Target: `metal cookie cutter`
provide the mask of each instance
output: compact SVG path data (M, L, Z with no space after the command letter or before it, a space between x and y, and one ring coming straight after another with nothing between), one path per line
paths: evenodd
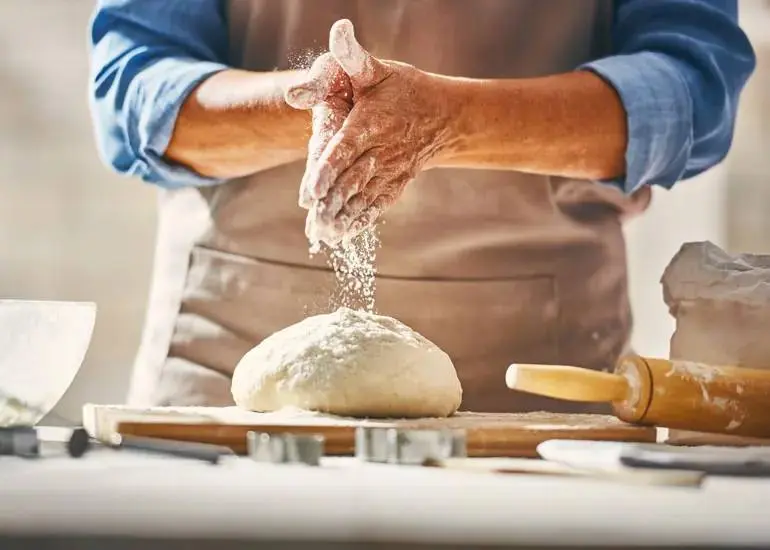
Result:
M247 433L247 445L249 457L254 461L281 464L303 464L311 466L319 466L324 449L324 437L320 435L301 435L288 433L272 434L252 431Z
M462 430L432 430L360 427L356 429L355 454L357 459L369 462L401 464L423 465L450 458L463 458L467 456L467 447L466 432Z
M39 442L35 428L24 426L17 427L6 427L0 428L0 455L8 455L27 458L39 457Z

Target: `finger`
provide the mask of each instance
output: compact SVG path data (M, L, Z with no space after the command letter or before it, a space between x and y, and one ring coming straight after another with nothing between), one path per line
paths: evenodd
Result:
M365 139L366 133L362 131L362 125L351 116L346 118L341 128L329 141L308 177L307 188L313 200L318 200L325 197L332 186L340 175L353 164L355 160L369 148L365 146Z
M373 179L361 192L351 198L343 207L337 216L337 219L343 222L346 227L350 227L352 223L360 217L363 213L374 201L379 195L379 187Z
M396 196L392 194L378 196L349 226L345 232L346 238L352 238L367 228L373 225L383 212L392 206L396 200Z
M332 55L327 52L318 57L307 72L302 75L295 83L288 87L284 94L284 98L289 105L298 109L309 109L324 99L328 94L334 80L341 68Z
M311 206L306 217L305 230L305 234L310 244L310 250L317 250L321 242L320 233L317 221L317 212L315 208Z
M303 181L300 186L298 205L302 208L308 210L310 209L313 203L312 198L309 193L304 183L304 177Z
M300 184L300 190L299 205L304 208L310 208L313 199L307 187L310 175L328 143L334 135L341 128L350 109L349 105L342 99L332 98L315 106L312 110L312 132L308 144L308 154L305 171Z
M389 74L387 67L363 48L356 39L353 25L350 20L345 19L335 22L330 31L330 52L349 77L355 87L369 87L378 84Z
M318 205L316 202L309 210L306 218L305 231L306 236L311 245L311 249L317 249L317 245L323 242L329 242L331 237L337 233L342 233L344 229L341 224L337 223L327 224L321 221L319 213Z
M377 166L375 152L370 150L362 155L346 170L341 174L325 197L319 200L321 219L326 223L333 221L350 199L361 192L375 175Z
M392 194L385 194L379 195L365 190L356 196L362 206L357 210L358 216L354 218L342 214L330 222L321 219L319 210L314 210L315 215L309 223L310 233L315 240L325 243L332 248L341 242L348 242L360 233L374 224L384 211L395 203L397 196Z
M308 239L311 244L311 250L318 250L321 242L325 243L330 246L333 246L343 238L346 227L341 221L334 220L330 223L326 223L320 219L320 212L316 203L309 211L306 220L305 232Z
M368 213L373 216L378 208L386 208L393 204L404 188L411 180L410 176L403 175L395 179L387 179L377 176L373 177L361 192L350 199L341 210L337 219L343 221L348 229L355 224L364 225L368 222L364 213L373 205L375 212ZM389 201L382 197L390 197Z
M308 210L305 221L305 235L311 245L311 249L318 242L317 237L316 231L314 226L315 222L313 209L312 205Z
M338 80L343 77L340 66L332 55L327 52L318 57L314 62L310 69L299 81L288 87L284 94L285 101L294 108L306 110L323 101L330 93L332 89L339 85Z

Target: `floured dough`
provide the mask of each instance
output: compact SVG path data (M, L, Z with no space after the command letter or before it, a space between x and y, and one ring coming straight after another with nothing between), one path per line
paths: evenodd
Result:
M409 327L393 318L341 307L334 313L309 317L268 337L246 354L236 367L232 382L232 394L237 405L253 411L266 412L292 407L346 416L365 417L439 417L452 415L460 406L462 389L451 359L444 351Z

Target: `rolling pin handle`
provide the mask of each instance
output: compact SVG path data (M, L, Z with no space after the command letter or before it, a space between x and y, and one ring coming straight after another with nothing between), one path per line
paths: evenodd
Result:
M571 366L553 365L513 364L508 367L505 377L507 387L511 389L558 399L585 402L611 402L624 400L628 394L628 384L625 378L618 375Z

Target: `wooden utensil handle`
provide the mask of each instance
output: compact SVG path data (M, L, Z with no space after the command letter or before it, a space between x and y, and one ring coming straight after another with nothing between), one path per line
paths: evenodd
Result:
M506 373L506 385L511 389L559 399L584 402L611 402L625 399L628 392L628 387L626 379L619 375L595 371L571 366L555 365L511 364Z

